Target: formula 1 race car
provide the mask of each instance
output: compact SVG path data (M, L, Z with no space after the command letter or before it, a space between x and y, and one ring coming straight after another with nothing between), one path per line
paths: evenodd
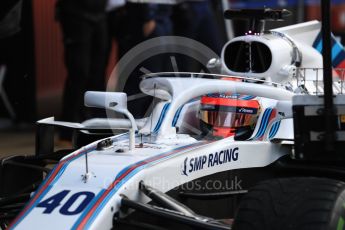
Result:
M127 94L114 92L86 92L84 105L122 114L126 118L93 119L80 124L56 121L52 117L37 122L37 151L35 156L12 156L2 160L0 168L0 223L2 229L259 229L343 229L345 225L344 205L345 197L344 168L339 161L316 161L310 158L306 149L318 145L307 140L303 132L305 126L312 126L308 122L313 119L313 126L322 125L313 118L306 120L299 116L301 111L306 116L314 113L313 107L320 108L319 101L309 97L323 93L322 82L322 57L319 51L321 39L319 22L313 21L264 32L255 33L235 38L226 44L221 55L221 74L189 73L159 73L146 75L140 85L142 92L154 97L154 106L149 116L136 120L127 109ZM97 136L98 140L84 146L82 141L76 142L77 149L53 152L53 127L73 128L83 138ZM344 102L343 91L344 70L334 69L333 90L336 95L335 104L340 106ZM260 20L268 18L279 19L283 12L265 9ZM117 134L100 139L98 135L110 130L126 130ZM337 126L341 132L345 126L344 115L339 113ZM333 50L339 50L338 55L343 55L344 49L335 41ZM316 128L309 137L317 139L321 136ZM308 110L303 107L306 102L312 105ZM249 11L241 11L247 15Z

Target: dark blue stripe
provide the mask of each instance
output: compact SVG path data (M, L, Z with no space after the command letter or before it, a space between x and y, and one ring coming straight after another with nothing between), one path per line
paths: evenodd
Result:
M160 115L160 117L153 132L157 132L161 126L162 122L167 110L170 106L170 103L166 103L168 104L165 104L162 111Z
M171 153L173 152L180 149L187 148L184 150L189 152L190 148L203 144L203 142L198 142L196 143L190 144L185 146L181 146L177 148L160 154L155 156L150 157L146 159L135 163L126 167L118 173L116 177L115 178L115 182L119 178L127 171L131 168L133 167L140 166L136 168L122 179L120 183L116 184L107 195L97 208L86 224L85 228L88 229L95 219L99 213L110 199L122 186L125 183L131 178L143 169L152 164L168 157L172 154L173 155L181 153L182 152ZM158 159L151 162L150 161L156 157L160 157ZM79 217L81 219L77 222L81 222L83 219ZM141 166L142 163L146 163L142 165Z
M322 53L323 41L321 40L317 46L316 48L318 52L319 51L321 53Z
M102 189L98 194L96 197L94 197L92 201L87 205L86 210L85 208L82 214L78 219L76 223L73 225L72 229L76 229L79 225L81 222L89 212L94 205L96 203L106 190L104 189Z
M259 130L256 135L255 138L256 139L257 139L261 138L263 134L267 127L268 121L271 114L272 109L266 109L264 113L263 118L262 118Z
M321 31L317 36L313 44L313 46L316 50L319 45L321 41Z
M261 120L259 129L254 138L253 137L254 140L258 138L258 135L260 131L263 127L263 123L265 122L263 122L265 118L267 115L267 110L265 110Z
M275 126L273 130L270 130L273 132L270 133L270 137L268 138L272 138L277 134L279 126L279 123L277 123L273 126Z
M172 124L173 127L175 127L180 116L182 110L184 106L181 106L177 111L174 117Z
M313 47L319 51L321 53L322 53L323 43L321 35L321 32L320 32L316 40L313 45ZM332 33L331 44L332 48L334 45L335 43L336 45L336 40L334 36L333 35Z
M340 54L343 49L337 42L335 42L332 48L332 60L335 60L338 55Z
M275 137L279 130L281 123L279 120L277 128L275 132L272 137L273 139Z
M343 53L344 53L344 49L342 45L338 42L333 34L332 35L332 40L331 38L332 44L332 65L333 67L337 67L344 59L344 55L340 55Z
M272 128L269 135L269 139L272 139L277 133L279 129L280 125L280 121L276 123L275 123Z
M336 67L340 65L345 59L345 50L342 48L341 52L333 59L333 64L332 62L333 67Z
M273 134L276 130L277 127L277 123L275 123L272 127L269 133L269 140L271 138Z
M10 229L14 229L27 215L31 212L42 199L50 190L56 182L61 176L69 164L73 161L83 156L87 153L94 151L97 148L93 147L92 147L83 152L78 154L78 153L63 165L59 171L55 176L55 177L47 187L40 195L27 211L22 215L20 219L19 219L12 225ZM40 191L51 177L57 169L59 165L58 163L54 168L44 180L36 191L32 197L33 198L35 197L36 193ZM26 206L30 204L31 200L32 199L30 199L23 210L27 207Z
M332 33L331 44L332 42L332 66L336 68L344 59L345 61L345 52L344 48L336 39ZM321 31L317 36L313 44L313 46L318 52L322 53L322 40Z
M272 136L271 138L274 138L278 132L281 124L281 122L279 121L275 131Z
M264 119L263 129L260 130L258 134L259 134L259 138L261 138L264 134L267 128L269 121L270 115L271 117L272 109L268 109L268 111L265 121Z

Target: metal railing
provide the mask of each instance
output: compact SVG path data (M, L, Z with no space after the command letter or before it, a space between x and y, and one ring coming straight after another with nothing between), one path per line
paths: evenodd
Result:
M300 68L299 67L298 72L296 79L297 88L301 91L299 92L301 93L316 95L320 95L324 94L323 72L323 68ZM343 68L334 68L333 71L333 94L337 95L340 94L344 94L345 92L345 69Z

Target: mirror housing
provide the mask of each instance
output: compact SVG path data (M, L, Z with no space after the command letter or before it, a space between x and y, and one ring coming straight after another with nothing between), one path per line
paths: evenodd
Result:
M127 106L127 95L126 93L114 92L101 92L89 91L85 93L84 98L84 102L85 106L90 107L107 109L110 110L124 114L130 121L131 123L129 146L130 150L134 149L135 145L135 131L138 130L135 120L132 114L128 111Z
M88 91L87 93L86 91L84 98L84 102L85 106L90 107L107 109L122 113L127 110L127 96L125 93L115 92L102 92Z

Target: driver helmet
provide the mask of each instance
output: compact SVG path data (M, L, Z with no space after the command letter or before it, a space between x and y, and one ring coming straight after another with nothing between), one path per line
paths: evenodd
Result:
M213 137L224 138L241 134L244 139L248 139L252 135L260 113L260 104L256 97L247 95L236 94L216 93L202 96L199 114L200 124L203 135L210 135Z

